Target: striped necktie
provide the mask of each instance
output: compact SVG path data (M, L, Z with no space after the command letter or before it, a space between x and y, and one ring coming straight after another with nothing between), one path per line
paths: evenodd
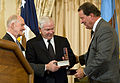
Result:
M19 42L18 41L17 39L16 42L17 44L20 49L21 50L22 50Z

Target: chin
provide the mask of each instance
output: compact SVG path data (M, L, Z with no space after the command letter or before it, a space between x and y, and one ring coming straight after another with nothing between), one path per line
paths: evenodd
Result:
M90 27L86 27L86 29L92 29Z
M52 39L53 38L48 38L48 40Z
M24 34L19 34L19 36L22 36Z

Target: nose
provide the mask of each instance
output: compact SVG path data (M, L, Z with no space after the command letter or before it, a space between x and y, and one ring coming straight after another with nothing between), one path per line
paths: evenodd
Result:
M80 23L83 24L83 21L81 19Z
M55 32L53 31L48 32L51 34L52 34Z
M23 27L23 30L25 30L25 27Z
M86 22L84 20L80 20L81 24L84 24Z
M84 22L81 22L82 25Z
M23 30L26 30L26 28L30 28L26 25L24 25L23 28Z
M80 24L84 23L83 22L82 18L81 20L80 18Z

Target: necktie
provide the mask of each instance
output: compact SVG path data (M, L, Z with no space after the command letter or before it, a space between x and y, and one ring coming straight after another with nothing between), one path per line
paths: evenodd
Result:
M50 57L54 58L55 55L53 47L51 43L50 44L50 40L48 40L49 45L48 43L48 49L50 56Z
M92 38L94 31L92 29L91 34L91 38Z
M17 39L16 42L18 46L20 49L21 51L21 47L19 42L18 41Z

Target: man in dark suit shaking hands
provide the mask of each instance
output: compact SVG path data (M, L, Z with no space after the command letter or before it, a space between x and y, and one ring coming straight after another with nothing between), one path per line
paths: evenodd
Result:
M36 37L29 40L26 45L26 57L28 61L32 67L34 71L35 75L34 79L34 83L68 83L67 76L67 71L65 67L61 67L56 65L55 63L59 61L62 61L64 56L64 48L67 48L68 52L69 62L70 60L70 67L69 65L68 69L72 67L76 63L76 59L74 54L67 39L67 38L55 35L54 34L54 30L55 26L53 20L49 17L44 17L44 16L39 19L39 27L40 35L39 35ZM49 46L51 43L52 50L49 51Z
M118 37L116 32L114 28L108 23L100 17L100 11L91 3L87 2L80 6L78 10L81 21L86 27L88 29L89 29L93 30L94 34L92 35L92 39L88 49L88 52L85 54L79 57L79 60L82 66L83 65L85 64L85 68L81 68L81 67L78 69L76 74L75 75L76 77L80 79L84 77L84 76L88 76L90 83L120 83L119 80L119 48Z

